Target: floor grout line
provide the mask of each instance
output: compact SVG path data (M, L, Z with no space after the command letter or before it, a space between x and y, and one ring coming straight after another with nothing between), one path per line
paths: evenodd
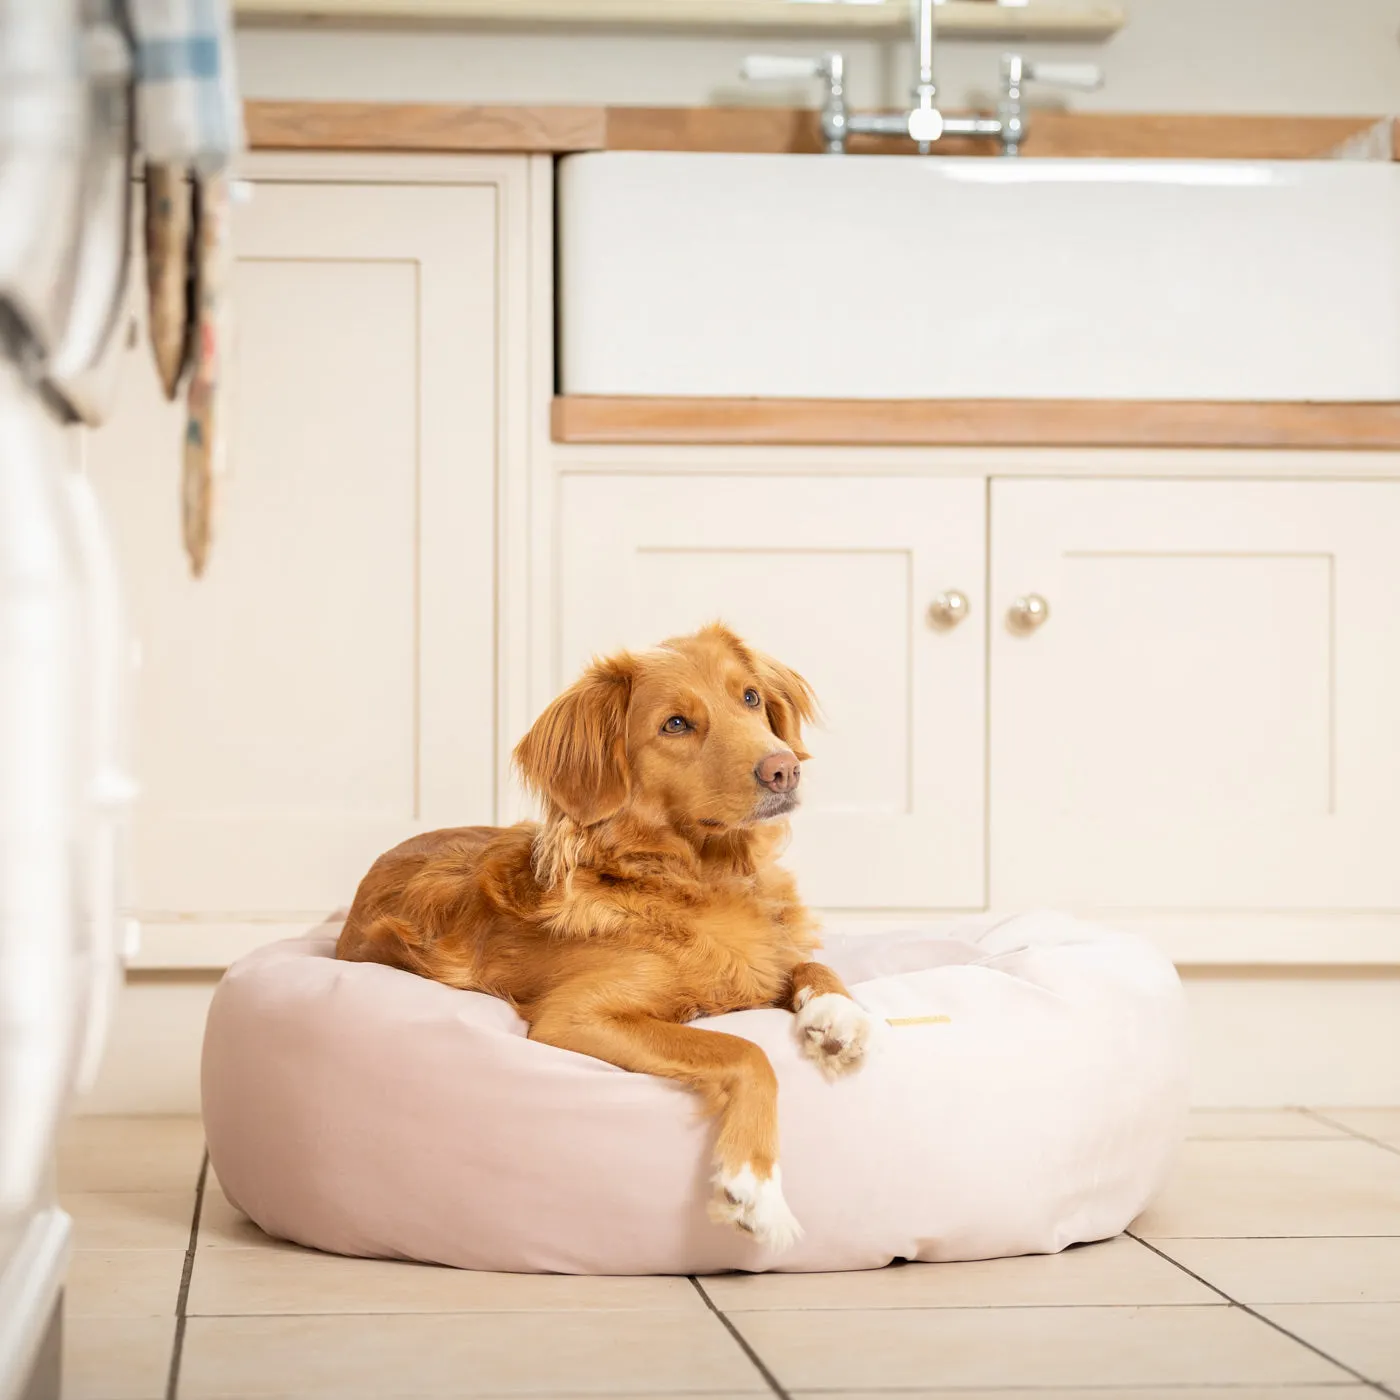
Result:
M1352 1139L1362 1141L1400 1156L1400 1145L1393 1144L1366 1134L1339 1121L1329 1118L1319 1110L1305 1109L1304 1112L1317 1121L1338 1129L1346 1134Z
M1313 1134L1285 1133L1238 1135L1221 1134L1201 1135L1188 1135L1185 1141L1190 1142L1238 1143L1255 1142L1299 1142L1318 1143L1344 1141L1348 1135L1339 1130L1331 1134Z
M725 1312L718 1308L703 1287L698 1278L691 1276L690 1281L711 1313L715 1315L723 1326L757 1370L775 1396L782 1400L791 1400L789 1393L758 1355L756 1351Z
M186 1253L176 1305L176 1323L172 1345L170 1366L164 1400L177 1400L178 1385L187 1318L187 1301L196 1256L203 1201L209 1166L207 1147L203 1154L196 1186L189 1241Z
M1107 1400L1122 1400L1136 1392L1145 1390L1154 1395L1164 1392L1179 1393L1183 1400L1208 1392L1213 1396L1223 1391L1237 1390L1254 1394L1260 1393L1258 1383L1245 1381L1207 1383L1181 1382L1153 1385L1124 1387L1118 1384L1097 1383L1070 1387L1055 1385L985 1386L916 1386L863 1388L859 1395L889 1396L894 1400L901 1396L936 1397L947 1392L984 1396L991 1400L1000 1395L1043 1394L1049 1400L1068 1394L1076 1396L1087 1393L1101 1394ZM1300 1382L1276 1382L1269 1393L1276 1400L1286 1400L1291 1390L1336 1390L1341 1395L1372 1387L1389 1396L1392 1392L1373 1381L1359 1386L1351 1381ZM808 1396L845 1395L850 1391L833 1387L810 1387L799 1391L794 1400L805 1400ZM476 1400L502 1400L493 1396ZM553 1400L548 1395L535 1400Z
M1370 1232L1366 1233L1313 1233L1293 1235L1271 1234L1255 1234L1249 1235L1213 1234L1132 1236L1144 1243L1155 1241L1166 1243L1181 1241L1271 1241L1393 1239L1400 1238L1400 1233L1394 1232L1381 1233Z
M1379 1393L1393 1397L1395 1393L1350 1365L1296 1334L1240 1300L1144 1238L1127 1229L1124 1234L1150 1250L1245 1313L1299 1344Z

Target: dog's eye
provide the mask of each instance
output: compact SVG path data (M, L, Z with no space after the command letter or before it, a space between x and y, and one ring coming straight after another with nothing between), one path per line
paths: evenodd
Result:
M743 698L746 705L752 708L758 707L760 703L760 698L758 692L751 687L745 690Z
M673 715L666 720L662 727L662 732L669 734L680 734L688 731L691 727L687 720L679 715Z

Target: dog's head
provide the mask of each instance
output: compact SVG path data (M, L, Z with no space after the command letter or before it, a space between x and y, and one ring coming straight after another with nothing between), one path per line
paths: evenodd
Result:
M523 779L557 812L586 828L626 810L682 831L731 830L786 816L796 807L802 759L801 724L815 715L814 697L807 683L792 670L750 648L718 623L644 653L627 653L595 662L576 683L549 706L514 751Z

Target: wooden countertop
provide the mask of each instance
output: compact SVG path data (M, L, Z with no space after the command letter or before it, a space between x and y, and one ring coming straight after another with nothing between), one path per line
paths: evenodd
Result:
M518 106L399 103L321 102L251 100L244 104L249 146L255 150L338 150L412 152L557 153L603 149L606 145L606 108L594 106Z
M248 101L245 112L250 145L258 150L318 150L563 153L596 150L646 150L814 153L822 149L816 113L809 109L762 107L681 108L270 101ZM1388 120L1380 117L1246 116L1204 114L1127 114L1063 112L1034 111L1023 153L1028 156L1261 159L1323 158ZM851 151L913 153L909 143L855 138ZM993 142L948 141L939 147L945 154L995 154Z
M559 443L630 445L911 446L1325 449L1400 450L1400 403L1210 402L1051 400L820 400L562 396L553 400L552 437Z
M570 0L234 0L239 21L424 24L481 24L516 27L549 25L572 28L599 26L665 30L778 33L833 38L848 36L908 36L910 21L907 3L897 0L857 5L797 5L786 0ZM938 22L939 36L1103 40L1121 28L1126 18L1125 5L1104 0L1031 0L1019 6L999 6L972 0L942 0Z

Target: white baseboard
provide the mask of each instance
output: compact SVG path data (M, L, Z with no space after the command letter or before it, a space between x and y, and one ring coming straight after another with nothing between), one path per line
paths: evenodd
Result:
M1193 1102L1202 1107L1359 1106L1400 1103L1400 970L1189 970L1183 975L1191 1011L1193 1050ZM93 1113L195 1113L199 1106L199 1064L205 1014L218 979L216 972L137 973L132 975L121 999L102 1074L79 1111Z
M1400 968L1400 913L1327 911L1308 912L1084 910L1084 916L1106 925L1150 936L1181 968L1289 967ZM135 971L221 970L259 946L337 925L345 911L328 913L282 914L223 918L161 914L136 914L141 930L140 951L127 965ZM817 911L825 926L851 932L962 921L970 915L937 911L900 911L888 913Z
M197 1114L200 1103L200 1065L204 1028L210 1001L220 978L218 972L130 974L118 1002L103 1063L93 1089L76 1105L79 1114Z
M1221 970L1200 968L1183 973L1191 1015L1193 1102L1201 1107L1354 1106L1400 1104L1400 969L1334 970L1253 969Z
M176 919L164 920L138 916L140 927L140 947L126 965L132 971L221 971L243 956L267 944L301 936L327 923L325 916L307 915L259 919L229 920Z
M1400 1104L1400 919L1388 914L1335 915L1118 913L1103 921L1152 935L1181 965L1192 1013L1194 1102L1201 1107ZM220 972L238 957L264 944L335 924L321 916L309 914L213 921L146 917L140 954L133 962L100 1079L81 1112L196 1112L199 1104L198 1068L205 1013ZM938 921L938 915L910 913L875 918L836 913L828 919L830 926L853 930Z

